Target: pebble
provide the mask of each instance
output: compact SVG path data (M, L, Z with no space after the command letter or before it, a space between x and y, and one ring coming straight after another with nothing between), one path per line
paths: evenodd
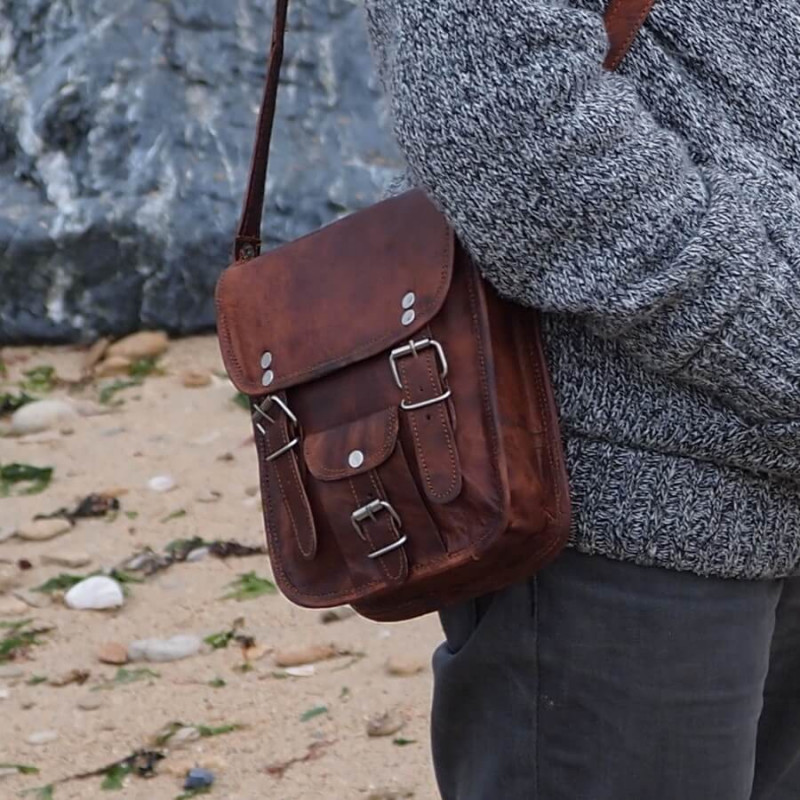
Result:
M93 711L99 709L102 705L102 699L94 695L88 695L77 703L78 708L85 711Z
M9 680L20 678L26 674L24 669L14 664L5 664L0 666L0 679Z
M10 691L8 688L4 687L0 687L0 701L2 701L7 700L10 696Z
M188 553L186 557L186 561L191 563L195 562L199 562L207 557L210 551L209 547L201 547L193 550Z
M6 525L0 525L0 543L8 540L16 536L19 528L15 525L8 524Z
M29 613L29 609L27 605L15 597L0 597L0 618L19 617Z
M199 653L205 644L199 636L185 634L174 636L168 639L160 639L154 638L135 641L131 643L128 649L128 657L133 661L166 662L178 660L190 657Z
M390 711L371 717L367 722L367 734L371 737L380 737L392 735L400 730L405 724L405 720L394 712Z
M34 608L41 609L51 606L51 601L50 596L44 593L38 593L27 590L19 590L14 592L14 597L24 604L26 614L28 608Z
M128 659L128 649L123 645L116 642L107 642L101 645L97 653L98 660L103 663L115 665L123 665L127 663Z
M176 488L177 484L176 480L170 475L158 475L149 479L147 485L150 490L161 493L168 492Z
M132 364L132 360L123 356L111 356L97 365L94 370L94 374L98 377L108 377L128 374Z
M11 418L10 427L10 432L15 435L24 435L49 430L74 419L77 415L77 411L74 405L68 401L55 399L33 401L16 410Z
M340 608L329 609L321 613L320 620L323 624L328 624L339 621L343 621L352 617L356 616L355 610L348 606L338 607Z
M4 564L0 564L0 594L10 591L18 586L20 582L19 570L15 566Z
M216 503L222 498L222 493L215 490L202 490L196 494L194 499L198 502L207 504Z
M117 356L123 357L133 360L156 357L164 353L169 348L169 340L166 333L159 331L142 331L123 338L110 345L106 353L106 359Z
M182 373L181 378L182 386L189 388L200 388L208 386L211 384L211 375L206 372L194 370L190 370Z
M346 654L334 645L329 644L327 645L312 645L307 647L280 649L275 653L275 664L279 667L293 667L310 664L331 659L335 657Z
M57 552L46 553L41 556L40 560L43 565L49 565L73 569L77 569L87 566L92 563L92 558L87 554L79 552L63 551L55 551Z
M124 602L124 597L122 589L118 582L106 576L92 576L73 586L66 594L64 600L68 607L77 610L104 610L122 606Z
M86 352L83 359L82 368L85 373L90 373L98 362L103 358L110 344L109 338L101 338L92 345Z
M184 783L184 789L189 790L195 790L209 787L213 785L215 778L214 774L210 771L202 768L194 768L189 770Z
M40 731L32 734L26 738L26 743L33 745L44 745L56 741L58 738L58 732L51 730L47 730L45 731Z
M61 518L35 520L21 526L17 535L24 540L33 541L47 541L65 533L72 529L72 525L68 520Z
M410 657L390 657L387 661L385 667L387 674L391 676L402 677L407 677L416 675L425 671L427 667L427 662L423 660Z

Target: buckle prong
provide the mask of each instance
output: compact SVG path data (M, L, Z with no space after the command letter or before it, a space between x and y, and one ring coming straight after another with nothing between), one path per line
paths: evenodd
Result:
M433 348L439 363L439 376L443 383L448 374L449 366L442 346L436 339L427 338L416 341L410 340L408 344L394 349L390 354L390 364L394 380L400 391L404 389L403 383L397 363L401 358L409 356L418 357L419 351L429 348ZM451 396L451 391L448 387L443 393L436 397L414 403L410 403L403 399L400 405L401 409L407 411L419 409L444 401Z
M368 541L360 524L367 520L376 521L376 513L382 511L389 513L397 528L402 528L402 521L399 515L390 503L381 499L377 499L351 513L351 521L358 535L364 542ZM407 535L404 534L396 541L372 553L368 554L368 558L373 559L383 556L403 546L407 541Z
M266 420L270 425L274 425L277 421L268 413L274 404L287 418L292 429L296 430L298 426L298 419L283 400L279 396L269 395L260 403L254 404L252 417L256 428L266 438L267 432L261 421ZM298 445L300 440L296 435L292 440L267 456L267 461L271 462L292 449Z

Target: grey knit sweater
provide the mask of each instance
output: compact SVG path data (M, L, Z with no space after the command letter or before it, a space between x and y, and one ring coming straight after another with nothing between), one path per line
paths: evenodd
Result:
M750 579L779 577L800 572L800 4L791 0L660 0L618 75L600 68L607 46L600 0L365 0L376 63L390 102L396 135L414 184L422 186L445 213L486 277L506 297L545 312L545 333L567 452L574 509L573 545L585 552L708 575Z

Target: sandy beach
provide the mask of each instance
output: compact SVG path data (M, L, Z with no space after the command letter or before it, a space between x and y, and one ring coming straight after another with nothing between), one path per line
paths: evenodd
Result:
M64 800L92 798L116 796L149 800L189 797L182 788L188 768L209 769L215 777L208 796L227 800L396 799L436 800L428 747L430 655L441 634L435 618L384 626L353 616L325 623L318 612L296 608L271 590L267 555L230 555L220 543L263 546L255 459L248 416L223 372L215 338L208 336L170 342L166 351L140 369L102 377L88 369L86 348L4 348L0 394L64 400L71 408L41 430L0 438L0 467L16 464L53 469L49 480L0 480L0 595L0 699L0 797L10 799L27 790L43 789L27 796ZM116 580L126 593L120 607L103 610L70 609L64 598L71 586L95 573ZM180 660L142 661L133 642L179 636L201 644ZM67 517L91 494L104 499L108 509L94 508L97 515L34 521L64 508ZM152 565L133 556L149 551ZM8 435L12 414L0 419ZM150 755L124 761L141 749Z

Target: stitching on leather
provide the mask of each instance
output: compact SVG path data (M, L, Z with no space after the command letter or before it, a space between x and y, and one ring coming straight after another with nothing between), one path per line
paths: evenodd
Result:
M268 461L267 466L267 470L272 469L274 472L279 491L288 515L295 540L299 550L307 559L309 554L303 546L292 508L290 504L281 479L279 465ZM267 427L264 434L267 445L267 452L271 452L273 448L270 438L270 428Z
M354 499L357 509L363 505L360 499L352 478L348 478L347 481ZM361 526L361 530L369 544L372 552L376 551L377 548L365 526ZM377 559L377 565L389 581L393 580L392 576L386 568L385 564L381 559ZM381 581L375 581L370 585L380 585ZM372 563L376 563L374 559Z
M224 337L226 346L223 353L231 361L235 380L243 386L249 385L249 381L239 359L228 322L227 315L223 313L221 299L222 291L231 273L236 269L253 268L251 262L244 262L230 267L224 272L219 281L215 300L218 324ZM342 357L329 361L323 360L306 369L280 376L276 384L276 390L287 386L289 381L311 375L323 366L333 370L339 365L353 363L357 361L378 342L389 344L396 342L400 338L395 334L383 334L375 337ZM442 217L442 230L444 234L443 251L443 260L440 270L440 281L432 301L421 305L417 312L419 319L424 319L432 310L440 308L443 298L449 288L448 275L450 274L454 256L453 234L446 221Z
M308 503L306 493L300 477L296 458L294 451L290 451L280 458L289 458L288 467L289 475L297 490L296 496L299 500L303 516L305 516L307 524L308 544L308 551L301 546L301 552L307 559L311 559L315 555L316 549L316 528L312 513Z
M391 453L395 445L397 436L397 409L392 407L389 411L383 442L381 449L374 458L367 457L365 464L358 472L348 468L330 469L323 465L315 466L316 473L322 478L335 480L350 476L361 474L375 468L384 462ZM313 457L309 460L309 450L304 446L306 461L314 461Z
M386 571L391 577L398 581L402 578L404 572L407 572L407 562L403 548L398 548L394 553L386 555L397 555L398 570L396 576ZM382 497L386 502L390 502L388 495L375 471L368 472L368 476L375 492L378 497ZM390 515L388 518L388 527L396 536L395 541L400 538L401 534L396 528L394 521Z
M415 448L430 495L436 498L447 497L453 490L457 481L457 466L447 423L447 418L442 415L447 412L440 408L437 409L444 434L450 460L450 484L446 491L442 492L435 489L431 476L431 471L425 456L425 449L422 444L417 423L418 415L426 413L426 409L407 412L411 425ZM425 366L428 376L429 384L435 392L439 391L432 361L435 363L435 356L426 352L420 357L425 359ZM408 375L405 371L404 378L404 396L410 402L414 401L410 394Z

